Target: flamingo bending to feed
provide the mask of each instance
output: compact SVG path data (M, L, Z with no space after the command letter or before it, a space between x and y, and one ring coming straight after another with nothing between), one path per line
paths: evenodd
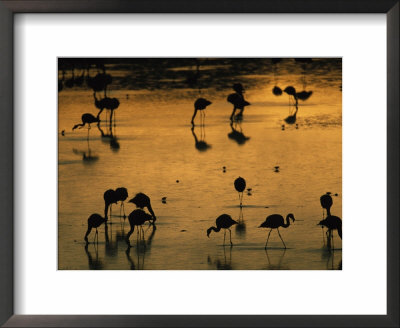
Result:
M123 217L125 218L126 217L125 212L124 206L124 202L128 197L128 193L127 189L123 187L120 187L115 190L115 194L117 201L121 201L120 212L120 217L121 215L121 209L123 209L123 213L124 213Z
M153 220L153 216L149 214L148 214L141 209L136 209L129 214L128 218L130 225L131 230L127 233L126 238L127 245L130 246L129 238L130 236L134 231L135 226L137 226L137 232L138 236L137 237L137 241L139 242L140 235L140 230L141 230L143 238L144 238L144 233L142 225L147 221L149 221Z
M213 103L203 98L199 98L195 101L194 106L194 113L191 120L191 122L194 126L194 120L196 116L198 110L202 111L200 113L201 116L200 119L201 124L204 124L204 120L205 114L204 110L205 110L207 106L208 106Z
M112 207L111 209L112 204L115 204L119 201L118 196L114 189L109 189L105 191L103 196L105 203L105 217L107 222L108 220L108 209L110 206L110 218L112 214Z
M89 244L88 239L89 238L87 238L93 228L97 229L96 230L95 237L94 239L95 241L97 236L97 242L98 240L98 232L97 228L102 224L106 222L106 219L102 217L98 214L92 214L88 219L88 228L86 233L84 239L86 242L86 244Z
M152 208L151 204L150 199L146 194L142 193L139 193L135 195L135 197L128 201L135 204L139 209L144 209L142 208L147 207L153 218L152 221L153 226L155 221L156 221L156 217Z
M238 224L238 222L232 219L230 215L226 214L221 214L216 220L216 227L212 226L208 229L207 230L207 236L208 238L212 230L213 231L218 232L222 229L224 229L224 240L223 245L225 245L226 230L229 230L230 234L230 241L231 247L233 244L231 238L231 232L230 227L233 225Z

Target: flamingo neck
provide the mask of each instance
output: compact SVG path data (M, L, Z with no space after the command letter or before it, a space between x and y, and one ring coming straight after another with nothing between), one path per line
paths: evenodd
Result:
M290 218L288 215L286 218L286 224L282 225L283 228L286 228L290 226Z

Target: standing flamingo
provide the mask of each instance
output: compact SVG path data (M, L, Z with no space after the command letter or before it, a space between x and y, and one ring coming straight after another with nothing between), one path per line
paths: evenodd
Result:
M142 225L147 221L149 221L153 220L153 216L144 212L142 209L136 209L129 214L128 218L130 225L130 230L127 234L125 239L129 247L130 245L129 238L130 236L134 231L135 226L137 226L137 232L138 236L137 241L139 242L140 237L140 233L139 229L141 230L143 238L144 238L144 233Z
M237 92L231 94L227 97L227 101L234 105L232 113L230 117L231 122L232 121L236 111L236 109L240 109L240 111L238 115L237 114L237 118L241 118L243 114L244 108L245 106L249 106L251 104L250 103L244 100L244 95L243 97L244 89L241 83L235 83L233 86L233 90Z
M200 110L200 125L204 125L205 111L206 107L213 103L203 98L199 98L195 101L194 106L194 113L191 120L191 122L194 126L194 120L196 116L198 110Z
M222 229L220 228L224 229L224 240L223 245L225 245L226 230L229 230L230 234L230 241L231 247L233 244L231 238L231 232L230 227L233 225L238 224L238 222L232 219L230 215L226 214L221 214L216 220L216 227L212 226L208 229L207 230L207 236L208 238L212 230L213 231L218 232Z
M151 204L150 199L146 194L142 193L139 193L135 195L135 197L128 201L135 204L138 208L142 209L145 207L147 207L153 218L152 222L153 226L155 221L156 221L156 217L152 208Z
M320 201L322 208L326 210L327 212L327 216L330 216L331 214L330 209L333 203L332 197L328 194L325 194L320 197Z
M246 183L245 179L239 176L234 182L234 186L237 192L239 193L240 207L242 207L243 191L244 191L246 187Z
M101 217L101 215L97 214L92 214L88 219L88 228L84 238L84 239L88 245L88 238L87 238L93 228L97 229L96 230L95 237L94 239L95 241L97 236L97 242L98 240L98 232L97 228L102 224L106 222L106 218Z
M333 230L337 230L339 236L342 240L342 221L339 217L331 215L328 215L325 219L319 222L318 225L324 226L328 228L328 231L326 232L328 240L328 247L330 248L331 243L330 242L332 238L332 245L333 243Z
M108 209L110 206L110 218L112 214L112 209L111 207L114 202L115 204L118 202L118 198L116 193L113 189L109 189L105 191L103 196L105 203L105 217L107 222L108 220Z
M268 216L264 222L258 227L261 228L270 228L270 230L266 241L265 248L266 250L268 242L272 229L277 229L280 238L286 250L286 246L281 236L279 231L279 227L287 228L290 224L290 220L288 219L292 219L293 223L295 220L294 215L290 213L286 216L286 224L284 223L284 219L282 215L278 214L273 214Z

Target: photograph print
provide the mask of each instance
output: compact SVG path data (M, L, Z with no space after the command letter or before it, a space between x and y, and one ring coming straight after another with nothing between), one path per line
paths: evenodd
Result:
M59 57L58 62L58 270L342 270L342 58L69 58Z

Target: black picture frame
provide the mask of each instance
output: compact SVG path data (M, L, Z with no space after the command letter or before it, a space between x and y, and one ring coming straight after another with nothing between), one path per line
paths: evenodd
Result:
M191 1L183 0L94 0L90 1L62 0L30 0L26 1L14 0L0 0L0 61L1 65L0 84L0 148L2 152L0 159L0 203L2 211L0 222L0 324L6 327L156 327L166 326L187 327L223 327L349 327L399 327L399 93L399 0L214 0ZM13 280L13 202L14 198L13 123L13 42L14 14L21 13L123 13L129 13L384 13L387 18L387 228L387 315L268 315L236 316L214 315L197 315L193 316L183 315L95 316L85 315L14 315Z

